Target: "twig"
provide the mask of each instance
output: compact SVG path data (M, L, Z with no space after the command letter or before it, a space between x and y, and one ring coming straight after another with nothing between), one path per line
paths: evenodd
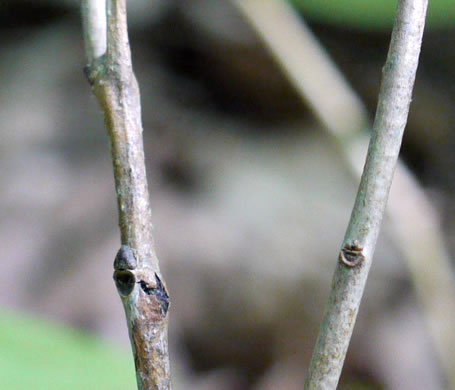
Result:
M355 203L339 257L341 261L337 264L328 303L305 383L305 389L335 389L338 383L368 274L385 209L407 119L419 56L427 6L427 0L399 0L398 7L388 55L383 71L383 75L374 125L366 162Z
M302 20L296 17L295 13L285 0L233 0L262 38L297 90L304 101L309 103L328 131L337 141L353 173L360 176L368 141L364 129L367 123L366 111L361 101L353 97L354 93L323 48ZM398 161L394 182L388 203L387 214L390 218L399 244L407 262L414 284L424 308L434 342L451 389L455 389L455 360L453 356L455 341L454 323L455 319L455 279L449 255L441 239L443 235L435 212L430 202L412 174ZM336 96L336 102L327 105L333 96ZM320 89L314 94L315 82ZM330 88L323 88L324 85L330 85Z
M96 58L100 57L105 54L107 42L106 33L106 0L82 0L81 6L84 40L87 60L90 63Z
M107 0L107 11L102 12L104 1L83 1L84 36L89 63L86 69L86 74L103 111L110 140L117 197L122 245L116 256L114 264L114 279L125 310L131 343L135 360L138 390L171 389L167 336L169 297L160 270L153 243L151 214L144 159L139 88L132 69L131 56L128 38L126 14L126 0ZM106 24L107 14L107 42L105 55L103 51L103 29Z

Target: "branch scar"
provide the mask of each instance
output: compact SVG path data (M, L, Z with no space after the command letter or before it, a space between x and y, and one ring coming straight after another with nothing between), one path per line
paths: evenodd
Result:
M363 248L360 247L358 241L354 240L352 244L346 243L344 247L340 251L339 259L342 263L348 267L352 268L357 266L362 263L365 259L363 252Z

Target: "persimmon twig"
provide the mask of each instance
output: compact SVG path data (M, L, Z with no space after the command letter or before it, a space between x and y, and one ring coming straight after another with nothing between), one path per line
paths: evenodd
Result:
M110 141L113 164L119 216L119 224L122 244L114 261L114 279L124 307L135 361L138 390L162 390L171 388L167 335L169 296L160 269L154 246L152 232L152 221L144 158L140 97L138 85L133 71L128 37L126 11L126 0L86 0L81 3L87 58L89 62L86 68L86 74L95 95L103 111Z

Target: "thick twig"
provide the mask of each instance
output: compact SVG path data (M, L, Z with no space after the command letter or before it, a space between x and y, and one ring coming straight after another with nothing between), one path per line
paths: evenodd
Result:
M368 141L363 129L367 121L366 112L361 101L353 97L353 92L341 75L324 49L301 19L297 17L285 0L232 0L238 5L290 79L304 101L309 103L328 131L338 142L346 158L353 173L360 176ZM399 245L406 259L414 284L425 309L426 315L441 363L445 370L451 388L455 389L455 361L452 354L455 349L455 338L452 330L455 317L455 306L451 303L455 296L455 283L449 255L441 239L442 234L438 220L431 204L424 192L408 170L398 161L394 182L390 196L387 213L391 219ZM335 96L335 103L325 104ZM314 93L315 85L321 88ZM324 85L330 85L330 88L323 88Z
M383 76L371 141L358 193L340 254L332 285L329 300L314 351L304 389L335 389L339 379L359 307L384 213L407 119L419 56L427 6L427 0L399 0L387 61L383 69Z
M91 36L101 30L106 18L106 13L99 12L102 2L95 6L95 1L84 1L83 8L84 26L89 63L87 67L86 74L103 111L110 140L117 196L122 246L118 252L114 264L114 279L125 310L130 337L135 360L138 390L171 389L167 340L167 325L169 298L160 270L153 243L151 214L144 159L139 89L132 68L126 21L126 0L107 0L107 49L105 55L102 54L100 39Z

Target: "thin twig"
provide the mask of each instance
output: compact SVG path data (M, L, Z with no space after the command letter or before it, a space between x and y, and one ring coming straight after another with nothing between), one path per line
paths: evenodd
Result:
M263 40L304 101L308 102L328 131L337 141L352 171L356 177L360 175L368 144L368 140L364 128L368 122L365 109L360 99L353 98L354 93L323 48L301 18L297 18L294 11L284 0L233 0ZM431 203L410 171L398 161L394 182L388 204L387 214L391 219L398 243L405 257L416 289L425 310L426 316L441 364L444 368L451 389L455 389L455 360L452 355L455 348L455 332L453 332L455 317L455 307L452 303L455 298L455 279L449 254L441 238L443 236L438 219ZM314 95L314 82L320 88ZM325 104L336 96L335 103ZM330 88L323 88L324 85L330 85Z
M84 40L87 60L90 63L96 58L100 57L105 54L107 42L106 33L106 0L82 0L81 5L82 20L83 26Z
M387 61L383 69L383 75L374 125L366 162L355 203L339 257L326 310L305 383L305 389L336 389L339 379L365 286L382 220L399 152L410 105L424 27L427 4L427 0L399 0Z
M132 69L131 56L128 38L126 14L126 0L107 0L107 13L100 11L102 1L96 4L96 0L83 2L83 14L87 56L89 63L85 72L103 111L110 140L117 197L122 247L118 251L114 264L114 279L125 310L131 343L135 360L138 390L171 389L167 337L169 297L160 270L153 243L151 214L144 159L139 88ZM102 51L102 41L93 35L102 30L106 23L107 16L107 47L105 55Z

